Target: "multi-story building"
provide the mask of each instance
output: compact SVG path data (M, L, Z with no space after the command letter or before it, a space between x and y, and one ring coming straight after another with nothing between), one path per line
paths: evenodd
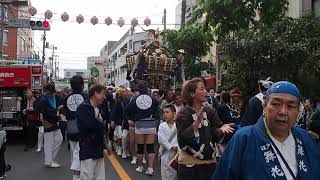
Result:
M95 77L96 83L103 85L107 85L106 74L106 67L107 69L105 62L105 58L104 58L100 56L92 56L87 58L87 70L91 72L92 68L94 67L98 69L98 77Z
M102 59L107 59L107 58L110 53L111 48L112 48L117 41L108 41L103 47L100 51L100 57L104 58Z
M112 70L112 64L114 64L110 61L108 61L108 57L111 52L112 47L113 47L117 41L108 41L102 48L100 51L100 57L103 59L104 63L103 63L105 75L106 83L108 83L107 80L107 76L108 72L111 72Z
M175 12L175 25L176 23L175 28L177 30L179 30L181 26L180 27L182 15L182 1L184 0L179 0L179 2L176 7ZM185 21L189 21L192 17L192 12L196 6L196 0L186 0L186 8L185 17Z
M287 15L295 18L299 17L309 12L313 12L316 16L320 16L320 0L288 0L289 3ZM192 15L192 11L196 6L196 0L186 0L186 11L185 20L188 21L190 20ZM182 1L184 0L179 0L179 2L177 6L176 7L175 14L176 18L175 19L176 29L180 29L181 18L182 6Z
M87 57L87 70L89 70L93 67L95 67L97 63L99 63L101 58L99 57L101 56L90 56L92 57Z
M127 70L126 65L126 54L139 52L142 45L146 43L147 36L147 32L144 32L136 33L131 29L125 33L119 41L117 41L111 49L107 59L107 63L105 64L109 65L109 70L107 73L107 83L109 84L113 83L116 87L121 86L125 87L129 87L129 81L126 80L126 74Z
M295 18L302 16L308 13L314 13L315 16L320 17L320 0L289 0L289 6L287 15Z
M90 76L90 70L84 69L64 69L64 78L67 79L71 79L73 76L78 75L82 76L85 80L89 80Z
M15 60L18 58L33 58L37 55L34 51L34 46L33 33L31 29L29 28L5 28L4 35L4 57ZM30 19L31 16L28 12L28 6L26 5L30 4L30 0L15 0L17 1L13 1L13 3L9 5L7 11L7 15L8 19Z
M78 75L82 76L84 80L85 87L84 88L86 91L88 88L88 83L91 76L90 71L91 70L83 69L64 69L64 80L60 82L61 86L69 87L70 85L70 80L73 76ZM61 89L64 87L60 87Z
M312 0L312 10L317 17L320 17L320 0Z

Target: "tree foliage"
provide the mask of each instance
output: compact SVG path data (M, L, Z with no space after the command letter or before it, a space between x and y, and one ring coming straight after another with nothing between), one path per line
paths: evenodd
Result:
M92 67L91 70L91 76L94 77L94 78L99 76L99 71L97 67Z
M184 58L185 70L186 78L188 79L199 75L201 70L213 71L213 65L208 63L201 62L201 58L207 54L210 49L213 38L212 34L206 31L201 27L194 27L187 23L183 28L178 31L174 30L168 30L164 36L163 40L168 47L178 57L178 50L184 49L185 53Z
M236 32L221 43L224 52L223 63L228 72L225 80L226 86L234 84L240 84L247 94L252 94L252 91L256 86L259 79L271 76L273 81L286 80L296 83L306 96L311 96L320 91L320 45L320 19L309 16L295 19L291 18L285 18L281 21L267 27L263 25L259 25L248 30L243 30Z
M258 22L268 25L270 25L274 22L284 17L287 9L288 4L288 0L197 0L198 8L194 11L194 15L193 22L197 22L207 30L213 30L215 34L219 37L223 37L231 32L236 31L242 29L248 29L250 25L254 25ZM257 16L257 11L259 14L260 19Z

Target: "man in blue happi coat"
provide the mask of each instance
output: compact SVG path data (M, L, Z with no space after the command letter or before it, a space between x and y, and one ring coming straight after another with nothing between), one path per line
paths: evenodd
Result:
M250 99L246 108L245 114L243 116L241 120L241 126L245 126L254 125L258 121L261 116L263 112L264 100L263 98L266 93L266 92L268 89L273 83L273 82L269 80L271 79L270 77L265 80L260 80L258 81L259 93Z
M320 148L304 129L295 127L299 111L299 106L301 99L301 95L297 87L292 83L284 81L280 81L272 85L268 90L265 96L265 105L263 111L263 116L258 120L257 124L245 127L237 131L226 148L219 164L213 176L213 180L267 180L271 179L280 180L291 180L295 179L302 180L320 180Z

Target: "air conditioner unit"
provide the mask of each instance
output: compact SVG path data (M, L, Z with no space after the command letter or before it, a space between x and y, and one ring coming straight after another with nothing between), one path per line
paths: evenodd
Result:
M14 5L23 6L27 6L28 4L28 0L11 0Z

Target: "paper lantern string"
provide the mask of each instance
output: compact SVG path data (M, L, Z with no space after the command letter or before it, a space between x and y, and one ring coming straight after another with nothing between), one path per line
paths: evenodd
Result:
M35 8L36 7L30 6L28 10L28 11L31 16L35 16L37 13L37 9Z
M117 24L121 27L124 26L125 22L125 21L121 16L118 21L117 20Z
M69 20L69 16L65 11L61 16L61 20L65 22Z
M134 17L131 21L131 23L132 27L136 27L138 24L138 20L135 18Z
M111 17L107 17L105 20L105 24L109 26L110 25L112 24L112 20Z
M30 5L28 9L28 11L18 10L20 11L28 13L32 16L39 15L44 15L44 17L48 20L57 21L61 20L59 21L68 22L66 21L72 22L76 22L79 24L86 23L90 23L94 25L101 24L105 24L108 26L115 24L119 26L120 27L122 27L126 25L130 25L133 27L137 27L138 25L143 25L148 26L153 25L163 25L160 23L156 24L152 24L151 20L148 16L143 20L143 24L141 23L139 24L139 20L137 20L144 17L136 17L132 18L127 24L123 17L120 17L115 23L111 17L104 18L104 22L99 23L99 20L97 16L94 16L90 18L87 18L91 20L85 22L85 17L81 14L77 15L75 19L76 20L70 20L70 15L66 12L62 13L60 19L56 18L57 19L53 19L53 16L59 15L57 13L53 13L51 10L47 10L43 13L38 13L36 8ZM38 17L37 17L33 17L33 19L43 19ZM180 25L178 24L171 24L167 23L167 25Z
M93 25L96 25L98 22L98 18L95 16L93 16L90 21Z
M45 15L46 20L47 19L51 19L53 16L53 15L52 11L48 10L46 10L44 15Z
M80 24L84 22L84 17L80 14L76 17L76 21Z

